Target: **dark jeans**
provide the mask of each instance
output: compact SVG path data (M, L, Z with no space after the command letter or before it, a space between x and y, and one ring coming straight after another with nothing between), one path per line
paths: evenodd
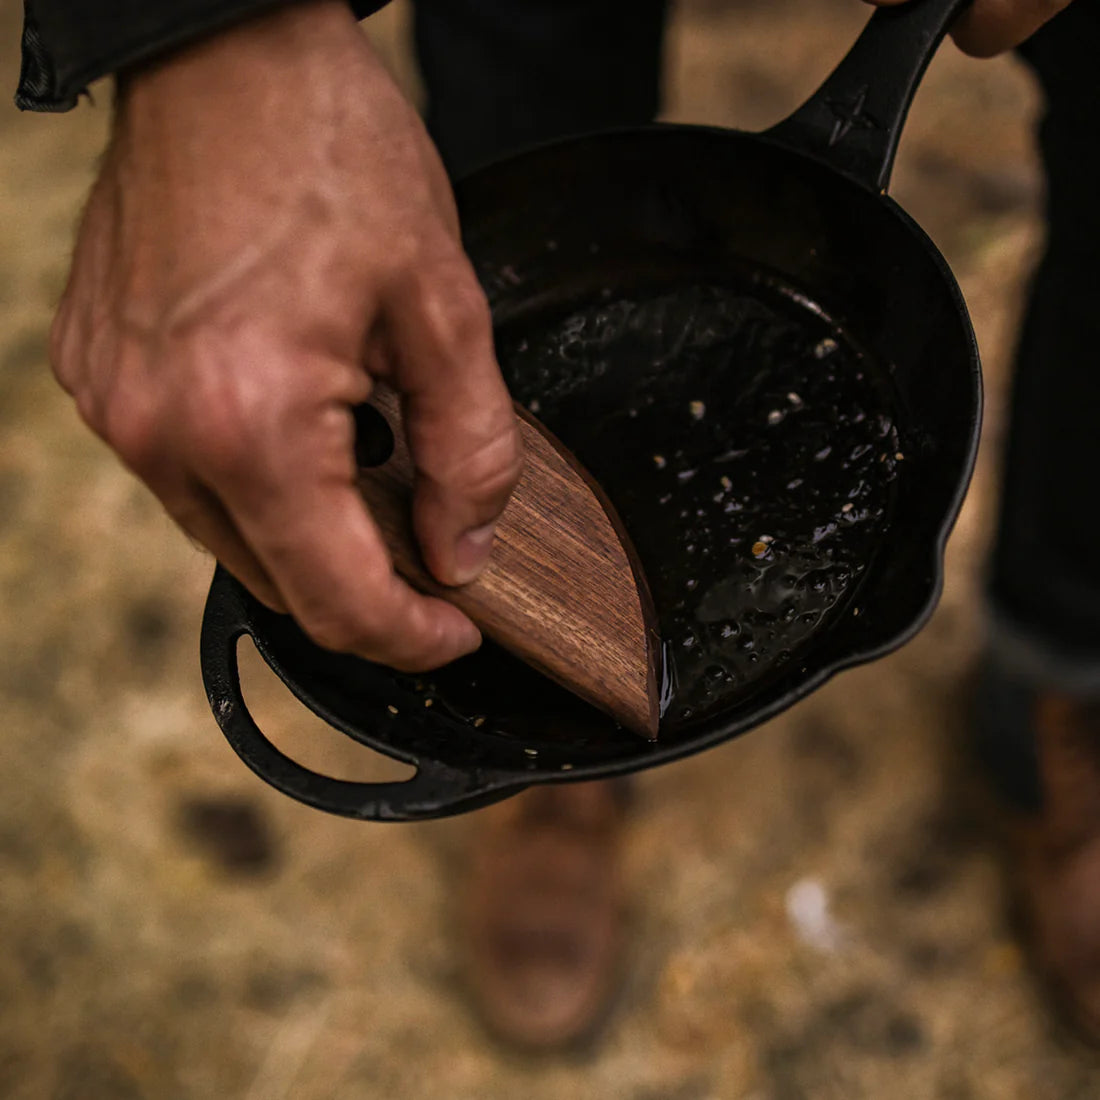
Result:
M991 574L990 599L995 624L994 641L1024 672L1086 690L1100 689L1100 388L1100 128L1097 123L1100 89L1095 60L1100 46L1100 7L1092 0L1078 0L1033 37L1020 51L1039 76L1047 107L1038 137L1047 181L1047 247L1034 278L1018 350L1000 523Z
M1035 277L1019 350L1001 519L990 588L996 640L1033 671L1100 685L1100 493L1094 483L1100 474L1100 138L1096 118L1100 87L1095 68L1100 51L1100 3L1079 0L1030 40L1022 51L1039 76L1048 104L1039 139L1048 183L1049 244ZM451 170L459 173L502 152L570 132L647 122L659 108L658 70L666 0L416 0L416 41L429 96L428 123Z
M427 123L449 169L457 175L499 155L533 143L588 130L652 122L659 108L659 67L666 0L415 0L415 42L428 94Z

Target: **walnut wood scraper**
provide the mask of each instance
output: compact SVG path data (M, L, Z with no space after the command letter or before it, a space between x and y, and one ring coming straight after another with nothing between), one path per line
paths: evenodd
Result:
M412 532L410 507L414 471L404 435L399 400L392 390L379 386L369 402L387 421L395 439L392 455L381 465L360 468L360 488L391 552L397 571L419 590L446 599L467 614L483 633L552 679L613 716L620 724L649 739L656 739L659 717L660 646L651 597L636 554L618 516L598 485L563 445L520 406L516 406L525 452L525 470L498 524L491 558L483 573L472 584L454 588L441 585L427 573Z

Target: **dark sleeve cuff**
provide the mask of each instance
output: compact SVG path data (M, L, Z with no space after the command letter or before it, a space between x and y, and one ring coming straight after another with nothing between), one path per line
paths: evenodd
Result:
M292 0L25 0L21 74L15 101L20 109L57 112L71 109L90 83L99 78L260 13L277 8ZM351 6L360 20L382 7L388 0L352 0Z

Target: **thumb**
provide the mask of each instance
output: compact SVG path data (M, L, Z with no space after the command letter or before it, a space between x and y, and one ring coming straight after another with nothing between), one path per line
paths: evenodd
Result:
M427 569L442 583L456 586L473 580L488 562L496 524L522 469L522 447L513 405L494 356L489 308L466 257L457 251L454 257L421 272L414 287L404 286L386 311L387 336L394 355L393 382L403 396L407 438L416 473L413 509L414 526Z

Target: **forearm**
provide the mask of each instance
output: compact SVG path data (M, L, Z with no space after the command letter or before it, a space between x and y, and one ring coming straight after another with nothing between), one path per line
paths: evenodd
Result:
M176 521L272 609L289 611L316 642L411 671L437 667L477 647L478 629L451 604L417 594L398 577L358 487L352 409L368 397L377 378L402 394L406 433L417 472L411 517L425 564L441 584L467 584L484 566L492 549L493 527L519 474L521 454L513 405L494 357L490 310L462 248L455 206L445 171L417 114L390 78L344 0L302 0L255 16L124 70L117 95L114 132L83 217L68 282L49 339L54 370L84 419L153 490Z
M170 51L264 11L283 6L289 0L24 0L23 59L20 81L15 100L20 109L61 112L74 107L80 94L95 80ZM382 7L388 0L350 0L353 10L360 19Z

